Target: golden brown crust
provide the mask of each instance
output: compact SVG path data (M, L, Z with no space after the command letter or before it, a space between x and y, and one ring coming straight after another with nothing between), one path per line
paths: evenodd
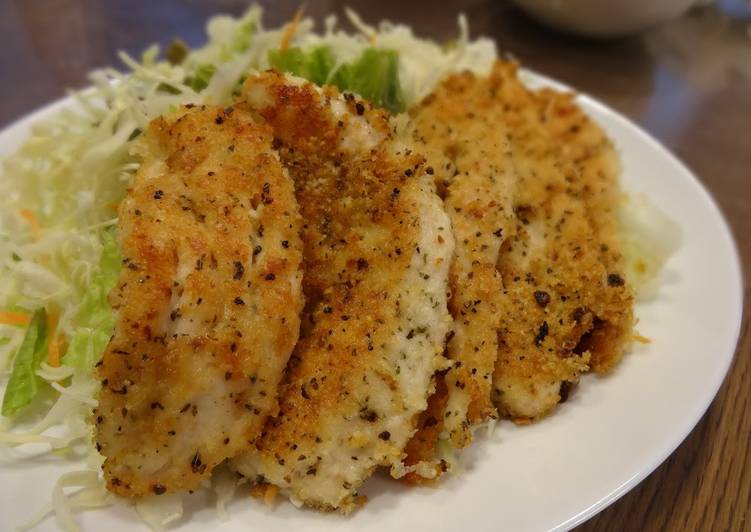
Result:
M576 171L579 178L575 183L587 207L587 216L599 242L600 259L610 273L618 274L623 268L617 209L622 196L618 182L621 167L617 152L605 132L575 104L575 95L545 89L536 94L539 107L544 114L544 121L549 132L558 146L561 159ZM608 311L603 324L595 328L585 341L591 354L590 365L595 372L602 373L609 371L619 362L632 335L633 317L630 308L630 299ZM629 298L629 290L624 288L623 296Z
M535 93L524 88L517 79L515 65L500 64L495 71L506 80L502 96L508 107L506 119L513 134L514 158L520 179L516 207L519 222L517 234L505 244L499 265L504 281L509 320L512 315L516 321L502 330L498 364L494 378L495 400L501 412L513 418L536 418L546 414L565 397L570 383L575 383L582 372L603 367L602 361L619 359L628 341L633 321L633 296L623 278L618 250L616 209L619 196L615 156L605 135L577 109L570 95L554 97L554 92ZM566 137L585 122L591 143L572 148ZM594 153L607 155L610 166L606 176L600 171L607 161L592 159ZM563 122L575 115L578 123Z
M512 188L513 224L505 234L496 265L503 286L494 307L499 325L492 398L500 413L522 423L544 415L565 397L580 374L591 369L601 371L613 367L629 341L633 319L633 297L621 274L616 212L619 195L617 157L605 134L576 107L572 96L548 90L537 93L526 89L516 78L516 64L498 61L487 78L479 78L467 73L451 76L415 111L420 140L426 140L430 163L440 165L447 209L472 208L473 194L453 197L460 200L451 205L451 190L461 185L461 156L509 140L508 152L514 171ZM430 463L439 471L434 449L446 415L435 425L420 430L410 443L407 464ZM451 400L455 392L449 385L447 398L439 395L431 399L431 410ZM464 147L447 146L447 138L470 134L475 136L466 140ZM472 293L471 285L459 285L453 277L452 289ZM489 119L496 124L495 132L481 128ZM463 218L452 216L462 232ZM452 300L459 301L463 294L453 293ZM442 134L425 135L426 128ZM467 242L457 235L458 247ZM478 224L478 234L486 230Z
M413 430L416 414L424 408L448 326L445 296L445 283L452 246L449 225L423 166L424 159L392 138L388 117L367 103L331 88L322 89L284 75L268 72L248 79L244 92L251 104L275 130L277 147L295 182L303 219L305 309L302 333L280 392L280 412L257 443L258 451L234 460L235 467L252 478L257 474L313 507L352 510L357 504L356 489L378 465L401 465L402 450Z
M434 176L444 195L444 206L451 219L456 242L456 253L451 265L450 288L450 310L454 319L453 336L448 344L447 355L456 364L445 376L449 399L444 416L445 427L455 445L465 447L471 440L470 426L482 422L495 411L491 399L491 379L498 351L497 339L501 302L501 278L496 267L501 244L514 230L513 196L517 180L511 157L507 131L502 119L503 109L495 105L496 79L492 78L480 83L470 72L449 77L423 102L411 111L415 145L427 154L435 172Z
M103 467L108 489L120 495L132 497L196 488L218 463L250 447L267 415L277 412L276 387L297 338L302 304L300 221L292 182L271 148L270 130L258 124L244 108L188 107L168 117L153 120L141 141L142 163L120 208L120 239L124 260L119 282L110 297L118 318L114 333L96 373L103 383L95 413L97 446L106 459Z

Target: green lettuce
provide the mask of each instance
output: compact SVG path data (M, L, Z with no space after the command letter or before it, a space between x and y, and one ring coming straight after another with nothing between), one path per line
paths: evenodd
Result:
M15 356L12 371L4 394L1 413L7 417L15 415L19 410L30 403L37 394L44 381L35 374L37 370L46 358L48 353L47 315L43 308L34 313L23 340Z
M299 76L319 85L331 84L343 91L350 91L356 93L376 105L387 109L394 113L403 112L406 108L398 73L399 57L397 51L366 48L356 60L342 65L334 71L336 60L329 47L323 46L306 51L296 48L271 50L268 54L269 63L272 68Z
M306 52L299 48L294 47L284 50L278 49L269 51L268 56L270 66L275 69L283 72L287 72L306 79L319 85L325 84L335 64L335 59L331 51L328 47L318 47Z
M376 105L387 109L394 113L399 113L405 111L405 104L398 73L399 58L397 51L368 48L364 50L360 57L351 63L344 64L335 74L332 83L342 90L348 90L356 93Z
M203 64L197 68L193 75L185 79L185 84L189 86L197 92L200 92L207 87L216 70L216 66L212 64Z
M121 266L121 255L116 241L112 233L107 232L103 234L103 247L97 271L93 276L87 291L83 297L82 303L75 318L76 330L62 359L62 364L89 372L100 358L110 338L115 321L114 313L108 301L108 294L116 284Z

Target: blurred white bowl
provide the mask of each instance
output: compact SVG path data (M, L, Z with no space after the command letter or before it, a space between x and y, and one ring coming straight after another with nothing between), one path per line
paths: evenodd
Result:
M561 30L593 37L617 37L635 33L684 14L698 0L513 0L518 6L540 22Z

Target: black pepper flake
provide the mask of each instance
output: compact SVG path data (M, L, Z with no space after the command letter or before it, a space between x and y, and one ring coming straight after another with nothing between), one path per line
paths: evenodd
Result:
M190 403L186 403L181 409L179 412L181 413L185 413L186 412L190 409L191 405Z
M388 441L390 438L390 432L388 431L383 431L377 436L381 439L385 441Z
M548 324L545 320L541 325L535 338L534 342L536 346L540 346L548 334L549 330Z
M426 169L426 173L429 175L433 175L434 173L434 169L430 166L429 165Z
M362 103L358 102L355 107L358 115L363 115L365 110L365 108Z
M500 228L493 232L493 235L499 238L502 236L503 232L502 228Z
M400 189L398 187L394 187L392 191L390 196L392 201L397 199L399 197L400 193Z
M404 172L404 173L407 177L411 177L413 174L413 170L411 169L406 169Z
M154 192L153 198L157 200L162 199L162 198L164 194L162 190L158 190Z
M262 251L262 246L258 245L256 245L253 250L253 255L254 257L261 253Z
M612 273L608 275L607 280L609 286L614 287L619 287L624 285L625 283L624 279L619 275L614 273Z
M156 402L151 403L151 409L157 409L164 410L164 408L162 404L160 402L156 401Z
M270 281L276 280L275 279L275 274L273 273L269 273L265 275L265 280Z
M266 204L267 205L273 203L273 199L270 195L270 188L271 190L270 184L267 182L263 184L262 189L261 199L262 203Z
M366 269L369 265L367 260L363 258L358 258L357 261L357 268L358 270L362 270Z
M217 115L215 119L215 123L218 125L220 125L224 122L224 118L220 115Z
M234 273L233 277L236 281L242 278L244 274L244 267L241 261L234 261Z
M572 383L567 381L563 381L560 385L560 389L559 393L560 399L560 403L563 403L567 401L570 392L572 388Z
M155 484L152 486L152 490L155 495L161 495L165 493L166 489L163 485L159 484Z
M191 468L194 473L203 473L207 468L206 464L203 464L199 454L197 451L191 459Z
M332 313L332 307L328 306L325 306L322 310L323 313L328 314Z
M231 106L229 106L224 109L224 114L226 115L230 115L234 112L234 108Z
M239 297L236 297L234 300L234 304L237 305L244 305L245 303L243 299Z
M534 296L535 300L539 306L543 308L547 306L550 301L550 296L547 292L538 290L534 292Z
M342 315L341 318L342 321L348 321L350 319L348 315Z
M285 249L289 247L289 242L286 240L285 240L281 242L282 246Z
M316 475L317 471L317 468L315 467L310 467L306 472L307 475ZM360 105L359 103L358 105Z

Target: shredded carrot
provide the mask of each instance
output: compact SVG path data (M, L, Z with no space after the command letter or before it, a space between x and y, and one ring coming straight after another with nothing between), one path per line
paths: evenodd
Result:
M38 241L42 239L42 233L40 225L38 220L35 214L31 211L27 209L21 209L19 213L28 223L31 229L34 238Z
M28 325L31 320L31 316L27 314L15 312L5 311L0 311L0 324L13 325Z
M48 354L47 361L50 366L55 367L60 367L60 346L57 332L57 328L59 317L57 312L52 312L48 314L48 325L50 340L48 344Z
M303 15L304 7L301 6L296 12L294 17L291 22L286 25L284 32L281 39L280 46L280 50L284 51L284 50L288 49L290 42L296 31Z
M634 340L640 343L645 344L649 344L651 343L651 339L638 334L635 334L633 337Z

